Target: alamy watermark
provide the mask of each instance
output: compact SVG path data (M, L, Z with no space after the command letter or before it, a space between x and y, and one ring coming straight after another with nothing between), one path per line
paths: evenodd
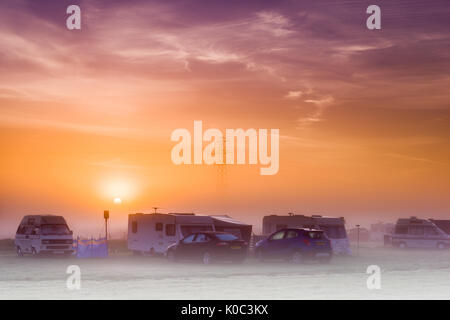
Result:
M194 121L193 141L190 130L184 128L180 128L173 131L171 135L171 141L180 141L172 149L171 156L172 162L177 165L186 164L205 164L209 165L216 164L247 164L254 165L259 164L264 166L260 168L260 175L275 175L279 169L279 129L248 129L244 131L243 129L226 129L224 135L220 129L210 128L203 132L203 125L202 121ZM270 133L270 156L268 151L269 147L269 131ZM203 142L209 143L203 148ZM192 155L192 143L193 145L193 158ZM248 147L246 142L248 139Z
M71 265L67 267L66 272L69 276L66 281L66 286L68 290L80 290L81 288L81 270L79 266L77 265Z
M367 267L366 272L369 275L366 281L367 288L370 290L379 289L381 289L381 268L377 265L371 265Z

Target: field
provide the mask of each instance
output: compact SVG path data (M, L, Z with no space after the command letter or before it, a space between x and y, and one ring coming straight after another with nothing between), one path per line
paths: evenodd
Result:
M301 265L294 265L278 262L260 263L251 259L242 265L236 265L224 263L206 266L196 263L169 263L164 258L132 256L117 245L110 257L103 259L88 259L41 257L16 257L10 247L10 243L0 242L0 299L209 299L405 299L450 299L450 250L443 251L431 250L406 250L369 246L360 248L359 255L351 257L337 257L329 264L306 263ZM81 290L69 290L66 285L67 277L66 270L69 265L78 265L81 270ZM365 271L369 265L378 265L381 269L381 289L368 290L366 283L368 276Z

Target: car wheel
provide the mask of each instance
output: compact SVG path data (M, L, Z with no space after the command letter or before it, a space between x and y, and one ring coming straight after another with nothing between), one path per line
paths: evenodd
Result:
M167 259L171 262L176 262L177 259L176 258L175 251L173 250L169 250L167 253Z
M443 243L438 243L437 248L440 250L442 250L446 248L445 244Z
M291 258L291 262L295 264L301 264L303 261L303 257L301 252L299 251L295 251L297 252L294 252Z
M17 254L19 257L23 257L24 255L24 254L20 246L17 246L16 250Z
M208 265L212 263L212 257L210 253L208 252L204 252L206 253L203 253L202 259L202 263L206 265Z
M404 242L400 242L402 243L399 243L399 248L402 249L406 249L406 244Z

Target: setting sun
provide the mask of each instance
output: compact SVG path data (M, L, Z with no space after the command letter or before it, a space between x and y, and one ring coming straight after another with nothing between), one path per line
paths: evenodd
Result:
M116 204L121 204L122 202L121 198L117 197L113 199L113 202Z

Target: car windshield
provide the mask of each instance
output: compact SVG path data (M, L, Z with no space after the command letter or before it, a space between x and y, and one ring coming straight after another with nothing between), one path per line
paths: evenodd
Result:
M68 235L70 234L70 230L68 229L67 225L61 224L48 224L46 225L42 225L41 228L41 234L46 235Z
M225 233L221 233L223 234L216 234L216 236L219 240L224 241L229 241L238 240L239 238L234 235Z

